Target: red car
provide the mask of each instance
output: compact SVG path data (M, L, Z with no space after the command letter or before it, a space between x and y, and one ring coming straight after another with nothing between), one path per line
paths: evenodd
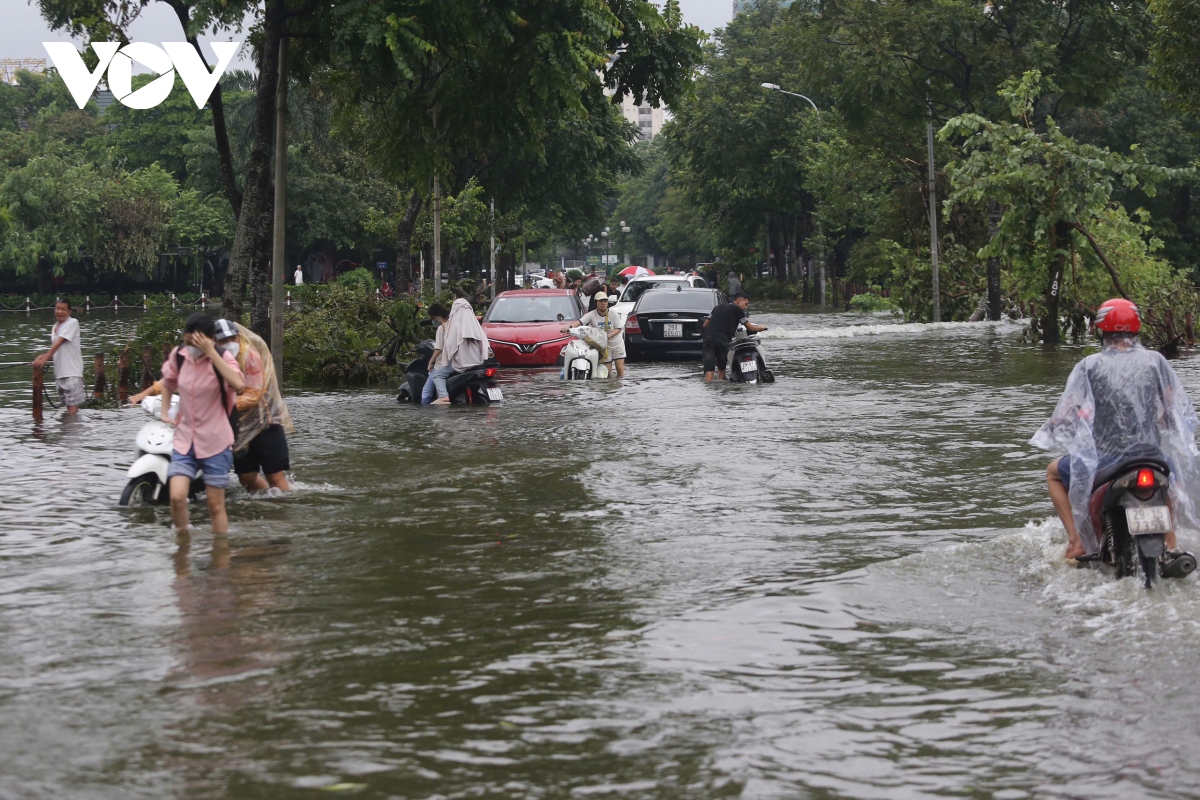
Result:
M585 312L575 291L570 289L528 289L507 291L500 294L491 305L482 323L496 359L503 366L554 366L562 350L571 338L560 331L567 324L580 318Z

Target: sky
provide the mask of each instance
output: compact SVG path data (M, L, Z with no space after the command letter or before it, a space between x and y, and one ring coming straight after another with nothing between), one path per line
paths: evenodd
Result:
M0 7L4 8L3 23L0 27L0 58L48 58L42 45L42 41L61 41L67 38L62 33L52 33L40 15L36 3L25 0L0 0ZM131 40L155 43L182 40L182 31L174 14L165 3L151 3L130 29ZM728 23L732 14L732 0L679 0L686 20L709 32ZM225 41L245 39L245 37L226 33L216 39ZM205 46L205 56L213 63L213 53ZM214 37L201 37L201 43L212 41ZM245 63L236 63L230 68L247 67Z

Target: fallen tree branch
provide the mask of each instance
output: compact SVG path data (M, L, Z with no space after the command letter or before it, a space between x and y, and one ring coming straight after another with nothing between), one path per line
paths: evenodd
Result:
M1079 231L1085 236L1092 248L1108 271L1115 287L1118 293L1127 300L1131 299L1121 284L1119 276L1116 270L1091 234L1082 224L1076 222L1071 224L1072 228Z

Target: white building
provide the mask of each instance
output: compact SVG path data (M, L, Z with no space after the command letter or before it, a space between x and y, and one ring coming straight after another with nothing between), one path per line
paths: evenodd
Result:
M656 137L661 131L664 120L664 110L660 107L655 109L647 101L638 106L630 95L623 97L622 112L626 120L639 127L641 140L649 141Z

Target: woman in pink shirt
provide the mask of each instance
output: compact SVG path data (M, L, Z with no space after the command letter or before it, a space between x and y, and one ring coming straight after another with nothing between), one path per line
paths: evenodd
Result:
M198 470L202 470L214 534L225 534L229 528L225 504L225 489L229 486L234 436L229 417L235 406L236 394L245 390L242 374L233 355L217 351L214 340L216 330L214 318L198 312L189 317L185 324L184 347L174 349L163 366L163 388L162 413L164 421L175 424L174 445L168 480L172 518L178 533L187 533L189 522L187 499L191 482ZM175 421L169 418L172 394L178 392L179 406Z

